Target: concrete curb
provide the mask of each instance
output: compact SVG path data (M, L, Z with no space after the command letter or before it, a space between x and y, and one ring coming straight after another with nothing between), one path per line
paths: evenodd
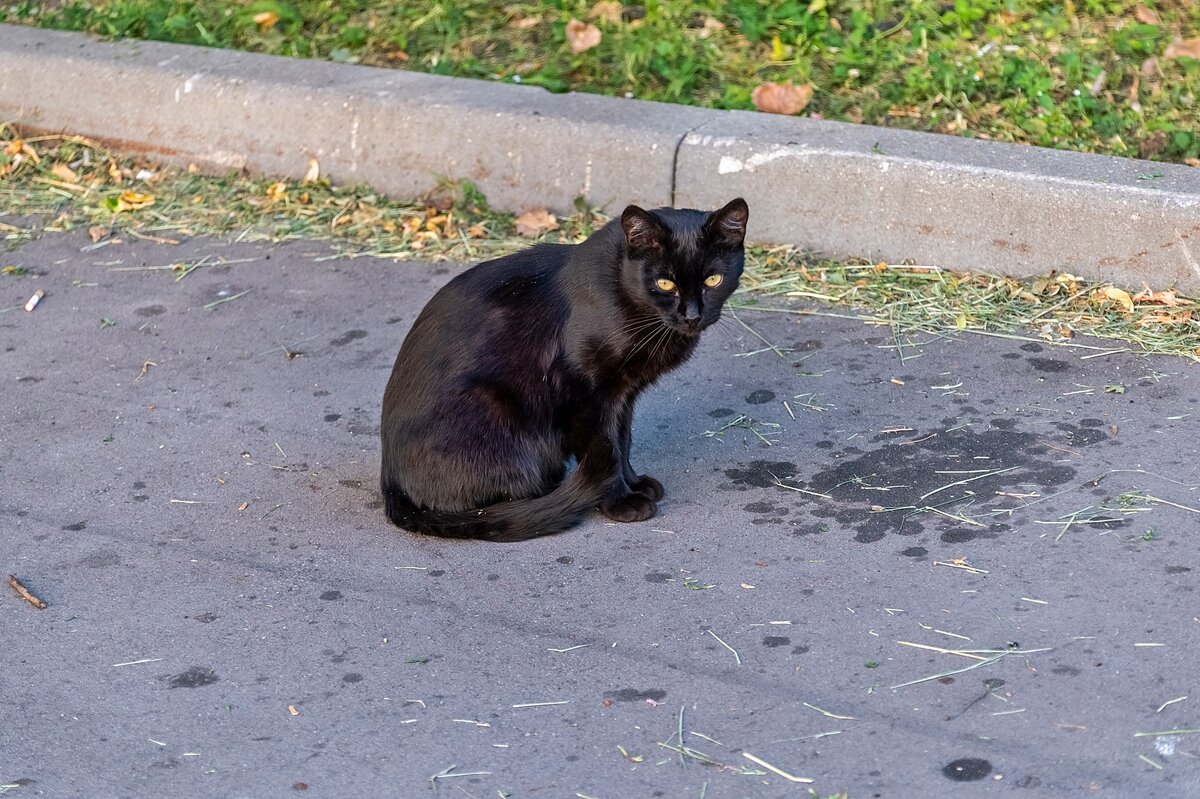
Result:
M527 87L142 41L101 42L76 34L0 25L0 118L36 128L67 131L105 140L122 149L220 173L232 169L299 178L313 157L334 182L364 182L394 196L417 197L442 177L475 181L497 209L517 211L540 203L562 212L579 196L612 212L628 204L713 207L739 194L751 203L751 239L804 246L833 256L858 256L1024 275L1057 269L1134 286L1171 284L1200 293L1200 169L796 118L703 109L577 94L557 95Z

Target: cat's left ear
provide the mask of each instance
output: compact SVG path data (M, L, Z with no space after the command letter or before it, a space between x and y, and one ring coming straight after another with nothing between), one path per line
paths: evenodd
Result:
M741 198L736 198L720 209L712 213L704 224L704 231L709 241L715 244L733 247L741 247L744 242L749 211L747 203Z

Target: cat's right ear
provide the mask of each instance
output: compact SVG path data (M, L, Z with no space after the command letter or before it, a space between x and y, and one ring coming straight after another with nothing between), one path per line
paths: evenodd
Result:
M663 250L663 228L657 218L647 211L635 205L629 205L622 214L621 221L628 252L631 257L644 257L651 256Z

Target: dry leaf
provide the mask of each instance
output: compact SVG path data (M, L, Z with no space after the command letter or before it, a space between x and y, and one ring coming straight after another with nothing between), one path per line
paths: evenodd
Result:
M511 23L512 27L522 30L526 30L539 24L540 19L536 17L526 17L524 18L516 19Z
M1152 291L1147 287L1132 298L1134 302L1145 303L1159 304L1172 307L1179 306L1181 303L1174 290Z
M1134 10L1134 17L1138 22L1149 25L1157 25L1161 24L1161 20L1156 11L1145 6L1139 3Z
M54 165L51 169L51 172L62 181L69 183L78 183L78 176L68 165L59 163Z
M92 226L88 228L88 234L90 239L94 243L99 241L111 233L111 229L103 226Z
M598 45L601 41L602 36L600 30L595 26L573 18L568 23L566 27L566 37L572 51L577 54L584 52Z
M1163 55L1164 58L1176 58L1185 57L1200 60L1200 37L1183 40L1176 40L1169 45Z
M536 236L548 231L558 229L559 225L556 217L544 208L535 208L527 211L519 216L514 220L517 233L523 236Z
M622 16L622 3L617 0L602 0L594 5L590 10L588 14L588 19L599 19L612 24L617 24L621 22Z
M318 160L314 158L308 160L308 168L303 179L303 183L314 183L320 178L320 166Z
M267 187L266 196L273 202L285 199L287 189L286 184L280 182L276 182Z
M697 34L699 38L704 39L708 38L714 32L725 29L726 25L716 18L710 17L705 17L703 24L698 30Z
M120 210L134 210L150 206L154 204L155 200L154 195L132 191L125 191L119 197L119 202Z
M280 18L279 15L273 12L266 11L253 15L252 20L258 24L261 30L269 30L277 24Z
M1128 312L1133 312L1133 301L1129 293L1119 288L1112 286L1107 286L1102 291L1104 297L1119 304Z
M765 82L754 89L752 93L752 100L756 109L763 112L789 115L798 114L807 106L811 99L813 92L813 86L809 84L794 86L790 80L782 84L770 82Z
M1144 77L1149 78L1156 76L1159 72L1157 57L1151 57L1144 60L1140 68L1141 75Z

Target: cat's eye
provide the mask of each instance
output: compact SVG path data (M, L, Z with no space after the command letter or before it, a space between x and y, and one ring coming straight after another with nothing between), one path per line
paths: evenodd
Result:
M714 274L705 278L703 282L705 286L712 288L719 286L723 279L721 274Z
M657 287L664 292L674 291L676 287L676 284L670 280L660 278L656 282Z

